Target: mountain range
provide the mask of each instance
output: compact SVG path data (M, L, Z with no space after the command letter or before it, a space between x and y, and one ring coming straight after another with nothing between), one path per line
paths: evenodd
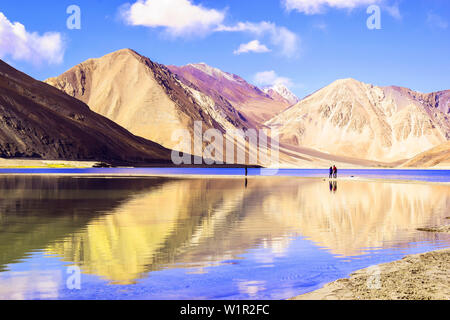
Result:
M195 150L191 141L186 142L173 134L181 129L195 137L212 128L218 130L223 134L229 130L269 129L280 134L280 167L328 167L331 163L351 167L438 166L449 162L450 119L449 90L426 94L395 86L378 87L351 79L339 80L301 100L280 83L270 87L259 88L238 76L201 63L182 66L167 66L154 62L130 49L123 49L99 58L87 60L57 77L47 79L45 84L33 79L2 63L0 105L4 128L11 128L9 116L14 109L16 122L14 129L0 131L6 139L0 139L2 157L40 157L48 159L106 159L167 161L171 149L202 156L202 150ZM257 156L256 146L242 139L232 143L248 156ZM54 119L28 124L31 114L24 113L28 109L51 114ZM216 156L223 159L227 150L217 148ZM202 123L202 132L194 131L194 123ZM63 132L74 130L69 143ZM85 136L74 142L80 127ZM20 104L22 115L15 111ZM228 136L224 135L225 142L230 142Z
M286 86L281 83L278 83L271 86L265 87L264 86L263 91L267 94L273 99L289 105L293 105L299 102L301 100L291 92Z
M206 95L201 89L186 81L182 81L165 66L154 62L132 50L124 49L107 55L98 59L91 59L74 67L58 77L46 80L46 82L89 105L93 111L101 114L122 126L134 134L150 140L162 145L167 148L195 154L201 156L194 148L190 140L179 139L173 135L180 130L188 132L192 138L202 135L208 129L218 129L222 134L231 129L244 129L252 126L251 121L236 109L229 101L218 95L212 96ZM202 122L202 132L196 132L193 127L195 122ZM224 151L219 150L217 158L223 158Z
M106 161L110 163L127 164L147 164L156 163L170 165L171 151L155 143L134 135L110 120L90 110L86 104L42 82L36 80L17 70L0 60L0 158L30 158L60 160L83 160Z
M426 94L421 94L405 88L395 87L379 87L363 83L353 79L342 79L335 82L309 96L265 123L269 127L278 129L281 143L295 147L305 146L334 155L349 156L369 160L392 162L411 158L420 153L444 143L450 139L450 126L449 91Z
M217 102L225 99L231 103L251 124L256 125L268 120L293 104L287 99L275 91L271 91L273 95L249 83L239 76L225 72L209 66L204 63L198 64L190 64L182 67L168 66L168 68L182 80L193 84L200 89L201 92L212 97ZM289 99L298 99L284 87L284 94L290 94Z

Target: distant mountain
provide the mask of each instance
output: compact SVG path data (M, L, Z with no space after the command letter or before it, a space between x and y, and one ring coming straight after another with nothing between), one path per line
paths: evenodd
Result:
M263 91L270 96L274 100L286 103L290 105L294 105L300 101L300 99L291 92L285 85L281 84L275 84L275 85L268 87L263 88Z
M403 167L429 168L432 167L445 167L450 168L450 141L445 143L424 152L416 156L408 161L401 166Z
M199 132L194 132L194 122L202 122L204 132L212 127L224 134L228 130L268 127L279 130L280 138L280 162L282 167L328 167L332 161L340 165L386 167L399 165L423 152L450 140L450 122L449 91L424 94L400 87L378 87L351 79L338 80L300 101L283 85L262 89L248 83L240 77L203 64L191 64L181 67L161 65L129 49L124 49L97 59L89 59L57 77L49 79L46 82L89 105L92 110L116 122L133 133L160 144L164 147L201 155L198 150L192 150L191 141L183 142L172 135L182 129L197 137ZM235 144L240 151L246 147L243 140ZM251 144L249 154L256 155L257 149ZM218 158L224 159L225 151L217 153ZM224 135L225 143L230 138Z
M156 142L167 148L188 152L193 151L191 141L183 142L172 135L182 129L186 130L193 136L198 134L194 132L194 121L202 122L203 131L212 128L217 129L223 133L228 129L247 128L250 124L242 114L226 101L214 96L208 96L192 84L179 79L165 66L154 62L130 49L123 49L97 59L90 59L76 66L59 76L46 80L46 82L89 105L92 110L105 116L123 126L134 134ZM217 155L223 160L223 155Z
M259 125L281 112L292 104L283 99L274 99L269 95L256 86L250 84L240 77L236 75L228 73L212 67L204 63L190 64L182 67L172 66L167 67L181 79L193 84L202 92L207 95L212 97L217 103L218 100L224 99L228 101L241 113L253 124Z
M405 96L412 100L420 102L430 112L439 111L446 116L450 115L450 90L439 91L427 94L416 92L410 89L396 86L392 86L383 88L387 91L392 92L396 92L397 96Z
M86 104L42 82L36 80L17 70L0 60L0 158L34 158L58 160L79 160L102 161L117 163L160 163L164 164L170 162L170 151L155 143L135 136L115 123L100 115L91 111Z
M281 142L293 146L304 146L331 154L380 161L391 162L411 158L422 152L445 142L450 139L450 128L449 91L427 94L421 94L405 88L395 87L378 87L351 79L339 80L309 96L267 122L267 126L279 129Z

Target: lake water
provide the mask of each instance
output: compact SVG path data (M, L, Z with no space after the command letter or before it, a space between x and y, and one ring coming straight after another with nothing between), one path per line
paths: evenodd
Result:
M323 176L324 171L286 171L278 176L253 176L260 173L252 169L249 180L219 176L208 178L175 178L165 177L105 178L81 176L73 177L0 175L0 299L284 299L317 289L326 283L347 276L354 271L375 264L396 260L408 254L450 247L450 235L416 231L420 227L448 224L450 213L450 185L443 183L419 183L341 180L337 182L300 176ZM427 174L419 171L390 172L390 179L450 182L449 171L438 171ZM81 269L81 289L72 289L67 286L74 265ZM360 171L343 172L343 176L380 177L380 173ZM218 170L224 174L230 174L228 170ZM53 170L45 173L61 173Z
M89 168L69 169L65 168L57 169L52 168L24 169L0 169L0 174L29 174L80 175L131 175L135 176L162 175L186 175L203 176L207 175L222 176L242 176L246 172L241 168L183 168L176 167L172 168ZM450 182L450 170L408 170L386 169L339 169L339 177L349 178L354 177L360 178L379 179L387 178L394 180L409 180L433 182ZM328 169L256 169L250 168L247 173L251 176L279 176L316 177L328 177Z

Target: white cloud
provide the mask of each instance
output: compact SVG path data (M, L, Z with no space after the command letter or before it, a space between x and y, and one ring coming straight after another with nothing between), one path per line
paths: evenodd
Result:
M204 35L214 32L247 32L260 38L267 37L272 45L277 47L282 55L291 57L297 54L299 43L299 39L297 35L286 28L277 26L273 23L267 22L252 23L248 22L240 22L233 26L226 26L224 22L226 15L226 10L221 11L204 7L193 3L193 0L138 0L132 4L127 4L121 7L120 11L122 18L128 24L134 26L143 26L153 28L162 28L170 35L174 37L179 37ZM259 50L269 49L261 45L253 51L251 47L247 47L248 51L240 52L267 52ZM258 44L254 42L246 46ZM242 50L247 49L243 46ZM239 52L239 48L235 53Z
M359 6L363 6L373 4L380 3L384 0L282 0L283 4L288 11L291 11L295 10L310 15L323 13L327 7L341 9L351 9L355 8Z
M447 29L448 27L448 22L438 15L433 13L434 12L429 12L427 16L427 23L432 27L436 27L442 29Z
M279 77L275 71L271 70L272 71L265 71L256 73L254 77L254 81L257 85L262 86L271 86L281 84L287 87L292 87L293 85L291 79L284 77Z
M240 45L238 49L234 51L234 54L237 55L250 52L261 53L270 52L271 50L266 47L266 46L262 44L257 40L253 40L248 43L242 44Z
M228 26L222 25L215 29L215 31L224 32L246 32L256 36L261 37L268 36L271 43L279 48L282 55L289 57L293 57L298 53L300 40L296 34L284 27L280 27L273 23L264 21L258 23L244 22L240 22L233 26Z
M27 31L24 25L18 22L11 23L4 14L0 11L0 58L4 58L8 56L12 59L30 62L34 64L40 64L44 62L51 64L57 64L62 63L65 49L61 34L56 32L48 32L41 35L35 32L31 33Z
M328 8L342 9L346 9L350 10L354 9L358 7L367 6L374 4L378 4L384 10L395 19L402 19L398 3L399 0L281 0L283 4L287 11L297 11L309 15L320 14L325 13Z
M135 26L158 27L165 28L168 33L173 36L200 35L209 33L216 27L223 22L225 16L225 12L220 11L213 9L204 8L203 6L193 4L191 0L138 0L133 4L122 7L122 16L128 24Z

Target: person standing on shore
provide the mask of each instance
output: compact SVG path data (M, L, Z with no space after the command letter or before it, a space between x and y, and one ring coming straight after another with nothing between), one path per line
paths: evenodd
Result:
M337 168L335 165L333 168L333 173L335 180L337 177Z
M329 179L333 178L333 174L334 170L333 167L330 167L329 170Z
M247 188L248 184L248 168L249 167L245 166L245 188Z

